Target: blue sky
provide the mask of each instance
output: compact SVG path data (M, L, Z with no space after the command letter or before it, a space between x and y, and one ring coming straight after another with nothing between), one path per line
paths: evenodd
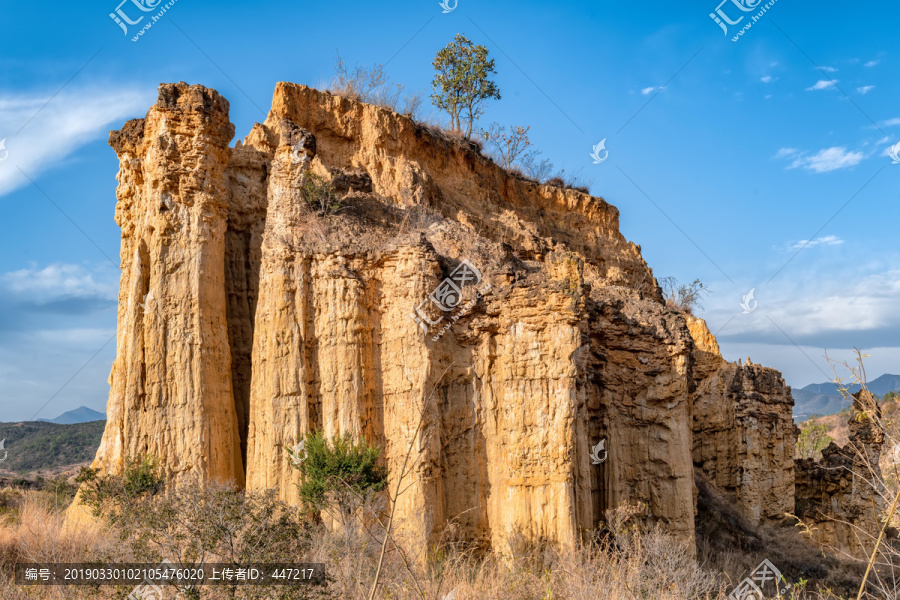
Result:
M331 78L337 51L350 63L383 63L394 81L429 92L434 54L459 32L490 48L503 98L488 105L482 123L530 124L531 139L557 167L591 180L592 191L620 208L623 235L638 244L658 277L672 276L686 283L698 278L712 290L699 313L716 333L727 359L746 357L782 370L789 384L799 386L831 378L825 355L845 359L855 345L869 353L868 373L900 372L900 260L897 234L900 169L887 154L900 139L895 25L900 17L900 6L874 2L809 4L778 0L736 43L730 39L765 3L746 13L730 0L720 8L731 20L746 15L726 36L711 18L718 1L621 3L460 2L446 15L436 1L310 3L179 0L135 43L130 39L148 19L124 32L110 17L119 0L41 6L2 0L0 95L0 169L0 421L50 417L81 405L104 410L114 350L119 234L114 217L117 159L106 143L108 131L147 113L160 82L185 81L215 88L229 99L238 138L265 117L276 81L288 80L321 87ZM609 158L599 166L590 159L591 147L605 137ZM745 315L739 303L753 288L756 310ZM142 14L129 0L120 7L133 20Z

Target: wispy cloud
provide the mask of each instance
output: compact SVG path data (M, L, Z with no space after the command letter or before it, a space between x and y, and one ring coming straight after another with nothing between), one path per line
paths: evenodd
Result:
M824 277L820 274L809 274L757 292L760 309L746 319L733 319L723 335L748 342L753 341L781 344L791 343L775 325L773 321L798 344L832 348L841 347L891 346L897 348L900 337L900 313L896 309L896 298L900 291L900 270L889 270L862 276L847 272ZM729 298L710 298L709 309L713 321L725 322L735 312L740 296Z
M883 126L895 126L900 125L900 118L893 118L883 122Z
M815 91L829 89L835 87L837 80L820 80L815 84L805 90L808 91Z
M0 293L33 304L45 304L66 299L91 299L115 301L117 297L117 274L104 267L92 272L79 265L67 264L53 264L43 268L29 268L10 272L0 275Z
M788 244L786 248L789 251L794 251L806 248L810 248L818 246L830 246L843 244L845 241L833 235L829 235L811 240L802 240Z
M776 80L771 75L767 75L760 78L760 81L764 83L770 83Z
M824 66L822 67L818 67L818 71L819 70L823 72L832 73L837 71L838 69L828 66Z
M659 90L663 89L660 87L652 86L641 89L641 93L644 95L648 95L659 89Z
M57 164L80 147L98 138L105 137L111 124L119 125L128 117L142 116L155 99L155 91L105 87L101 89L86 88L78 90L65 91L48 102L53 94L12 95L0 92L0 139L6 138L7 158L0 165L0 197L27 183L19 169L33 177Z
M796 158L788 168L801 168L816 173L825 173L854 166L858 164L865 158L865 154L861 152L851 151L844 147L831 147L810 155L791 149L782 149L776 154L776 158Z
M867 86L857 87L857 92L864 95L875 88L877 86L871 85Z
M865 63L864 66L870 68L876 66L880 63L880 60L872 60Z

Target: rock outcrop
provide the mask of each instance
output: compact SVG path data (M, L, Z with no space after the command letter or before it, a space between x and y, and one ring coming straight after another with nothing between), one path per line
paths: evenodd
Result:
M119 297L116 359L111 370L107 425L94 465L109 471L120 470L128 457L153 455L162 459L167 472L177 475L188 472L210 479L244 482L231 373L232 360L224 316L226 308L226 232L229 215L227 169L232 156L227 144L235 132L228 118L228 102L215 92L200 86L160 86L159 100L142 120L129 121L122 130L110 134L110 143L120 159L115 220L123 230L120 257L122 271Z
M749 357L744 365L725 362L718 353L718 347L701 320L692 320L691 331L695 340L695 370L699 380L693 405L693 460L709 482L730 496L754 523L782 521L794 511L794 458L796 433L792 418L793 401L790 390L777 370L751 363Z
M625 503L642 505L645 519L688 541L693 540L695 462L758 520L776 518L793 507L791 391L771 368L726 363L704 322L667 307L639 248L620 235L616 207L579 191L540 185L503 171L474 147L388 110L292 84L278 83L269 117L233 148L227 102L212 90L182 83L161 85L159 100L144 119L130 121L109 139L121 162L116 218L123 231L117 357L111 373L107 429L93 465L115 473L127 458L152 454L175 482L191 477L234 481L250 490L276 488L284 500L295 502L298 476L285 451L312 428L332 436L348 432L380 445L394 486L411 447L412 461L397 508L402 525L430 539L452 519L465 537L504 552L524 542L570 543L603 524L605 511Z
M883 490L878 483L882 480L879 463L884 442L884 433L879 424L881 417L880 408L870 393L861 391L855 394L849 424L849 443L842 447L832 442L822 452L821 460L801 459L795 462L797 516L805 522L813 539L827 549L865 561L874 546L874 541L881 527L879 517L884 511Z

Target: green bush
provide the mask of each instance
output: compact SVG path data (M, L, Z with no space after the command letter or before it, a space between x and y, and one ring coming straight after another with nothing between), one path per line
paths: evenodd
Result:
M827 425L816 423L817 416L813 415L809 420L799 425L800 431L796 444L795 455L796 458L810 458L819 459L822 450L828 446L833 440L827 433L829 429Z
M336 503L343 513L350 512L357 501L369 498L386 487L387 473L385 468L377 465L381 449L368 444L365 439L355 442L350 434L332 439L330 445L323 432L313 432L306 435L303 442L306 453L305 459L290 452L292 463L302 474L303 480L298 486L300 500L311 510L324 510Z
M115 519L115 515L121 514L124 508L138 500L150 496L155 496L165 488L165 479L156 461L149 457L127 459L124 471L121 475L100 475L100 469L96 468L82 467L75 481L82 485L81 492L82 502L92 510L94 516L99 517L105 514Z

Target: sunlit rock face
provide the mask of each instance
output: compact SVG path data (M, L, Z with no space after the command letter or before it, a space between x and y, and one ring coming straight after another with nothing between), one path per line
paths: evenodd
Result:
M432 539L452 520L464 537L506 553L534 541L570 545L603 523L605 511L624 504L639 505L644 520L691 542L694 534L694 463L700 463L757 518L768 518L792 501L793 471L783 467L793 448L789 390L774 370L725 363L703 322L667 307L639 248L620 235L617 208L585 193L526 181L499 168L473 146L385 109L292 84L278 83L268 118L233 147L227 102L213 90L181 83L161 85L159 100L142 120L131 121L109 138L120 160L116 218L122 229L122 267L116 360L112 371L107 428L94 465L116 473L130 456L152 455L175 482L191 477L234 482L251 490L276 488L283 499L294 503L299 476L285 453L306 432L317 428L332 436L347 432L381 446L393 489L402 477L397 515L402 527ZM310 182L330 182L335 200L309 206Z

